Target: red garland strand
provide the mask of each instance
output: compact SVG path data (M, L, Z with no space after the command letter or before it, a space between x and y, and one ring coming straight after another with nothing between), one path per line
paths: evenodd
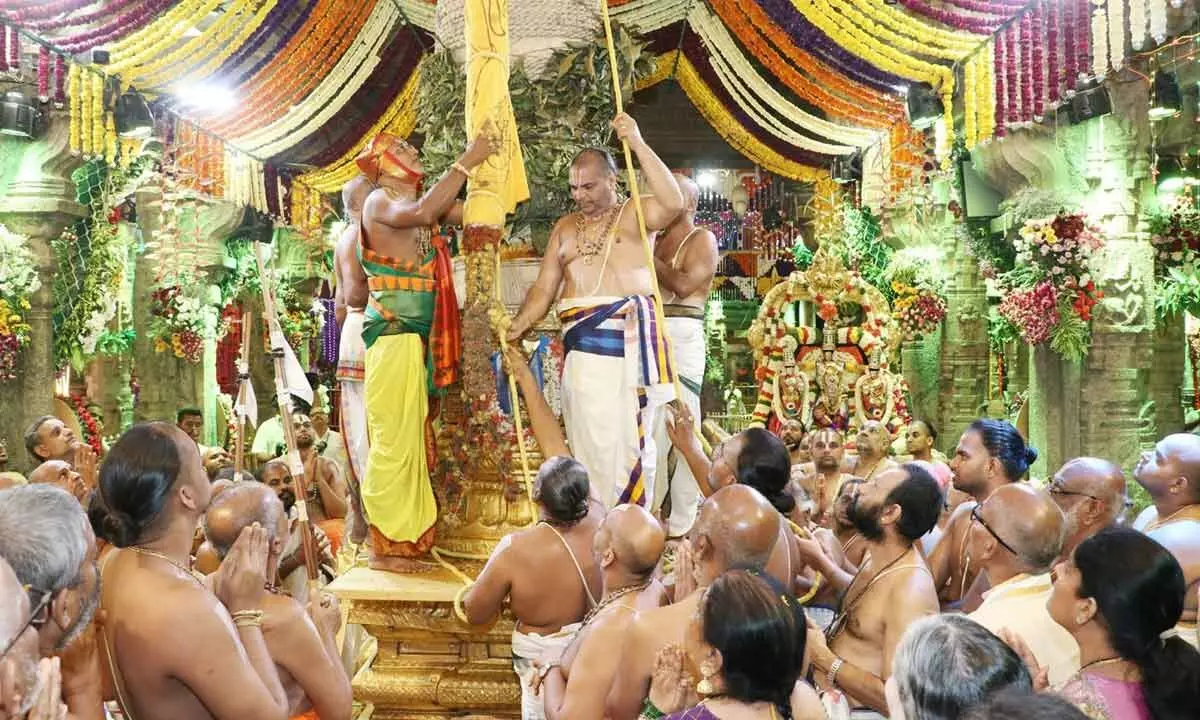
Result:
M88 410L83 395L73 392L70 397L86 443L94 450L99 459L103 454L103 447L98 424L95 418Z
M1064 36L1064 81L1066 93L1071 93L1076 89L1079 72L1078 63L1077 39L1078 29L1076 6L1074 2L1070 0L1063 4L1063 17L1062 21Z
M1032 42L1032 62L1031 66L1033 101L1032 113L1034 121L1040 121L1045 112L1046 51L1043 42ZM1030 19L1032 38L1045 38L1045 8L1043 3L1039 2L1032 11L1026 14Z
M1018 58L1020 50L1018 44L1017 27L1014 23L1005 30L1006 58L1005 75L1007 79L1006 86L1006 121L1010 126L1020 121L1020 103L1019 88L1020 76L1018 72Z
M8 29L6 26L0 25L0 71L8 71L7 52L7 41Z
M10 20L20 25L33 26L40 20L44 21L57 16L73 13L93 3L95 0L59 0L55 1L34 4L28 2L25 7L13 9L3 8L3 14ZM10 1L2 3L5 7L16 4Z
M15 29L10 29L10 34L8 46L9 52L8 66L11 70L16 71L20 69L21 42L19 32Z
M1062 83L1062 66L1060 60L1060 12L1058 2L1053 0L1046 4L1047 12L1047 41L1048 61L1047 66L1048 98L1051 106L1056 106L1061 99Z
M1034 44L1032 32L1032 22L1031 13L1025 13L1022 17L1020 23L1021 63L1021 122L1030 122L1033 118L1033 90L1034 66L1032 53Z
M1079 77L1090 73L1091 63L1091 47L1090 40L1091 22L1090 5L1089 0L1076 0L1075 16L1077 40L1076 70Z
M54 81L55 85L54 96L54 103L56 107L60 109L65 106L66 101L65 86L66 62L64 56L60 55L55 55Z
M39 46L38 62L37 69L37 92L38 100L43 103L49 101L49 83L50 61L50 53L48 48L44 46Z
M1005 33L998 33L994 40L994 64L993 68L995 101L995 137L1002 137L1006 136L1007 111L1008 113L1007 98L1006 55L1007 46Z

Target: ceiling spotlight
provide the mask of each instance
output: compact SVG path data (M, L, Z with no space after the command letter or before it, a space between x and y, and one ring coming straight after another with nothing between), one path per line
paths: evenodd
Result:
M220 113L231 109L237 104L237 98L232 90L222 85L214 83L201 83L193 85L185 85L177 87L173 93L181 105L189 109L213 113Z
M3 100L0 104L0 134L28 139L33 139L38 135L41 127L42 114L38 106L29 96L18 90L11 90L5 93Z
M1179 114L1183 106L1181 89L1176 74L1159 69L1154 75L1151 90L1151 105L1148 113L1151 120L1158 120L1170 118Z
M1094 81L1088 86L1078 88L1076 94L1072 97L1068 106L1068 118L1073 125L1092 119L1107 115L1112 112L1112 102L1106 86Z
M910 123L915 129L922 130L929 128L943 116L944 107L942 101L928 83L910 85L907 95L907 109Z
M711 171L702 171L697 175L696 182L699 187L703 189L713 189L717 184L717 179L716 174Z
M114 119L117 131L121 137L130 138L146 138L151 136L154 126L153 116L145 99L134 89L130 88L117 99L114 110Z

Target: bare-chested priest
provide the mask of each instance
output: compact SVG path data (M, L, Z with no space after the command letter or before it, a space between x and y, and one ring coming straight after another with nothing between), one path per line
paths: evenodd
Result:
M676 179L683 193L686 205L684 212L660 234L655 245L655 262L672 353L683 397L695 418L701 418L700 397L705 370L706 340L704 328L705 309L719 257L716 238L710 230L695 225L699 191L695 181L677 173ZM668 461L672 446L667 436L664 413L659 416L655 431L657 451L655 505L664 505L669 497L669 513L666 517L668 537L681 537L691 526L703 496L687 462L678 457L673 464Z
M512 636L513 666L522 683L522 718L542 718L542 698L534 694L535 663L552 650L561 653L573 638L583 617L597 604L602 592L602 575L592 551L593 537L604 515L604 508L591 496L588 474L581 464L567 457L552 457L543 463L534 482L534 499L538 506L539 521L535 527L504 536L475 582L467 592L462 603L470 624L488 624L502 611L506 598L517 621Z
M587 617L572 643L559 658L551 658L538 670L543 676L542 692L547 720L603 720L607 695L619 666L622 640L636 612L661 607L664 595L652 576L665 546L664 532L656 519L643 507L632 505L621 505L610 511L595 536L594 551L603 573L604 597Z
M916 620L939 612L936 586L916 546L918 540L934 527L940 514L942 493L936 480L920 465L912 463L880 472L859 484L849 513L867 546L867 558L845 592L837 615L825 634L810 625L808 647L816 681L824 689L844 693L851 708L860 711L856 717L884 717L888 710L883 686L891 672L893 652L907 628Z
M116 685L116 696L125 717L191 720L260 718L264 720L287 720L288 700L263 636L264 579L268 554L266 531L257 525L244 529L212 580L213 591L192 573L189 564L196 527L210 500L211 489L196 443L173 424L136 424L117 441L102 464L99 487L89 514L101 537L120 549L108 554L102 567L101 607L106 616L100 634L101 656Z
M705 500L687 537L677 548L676 583L677 601L672 605L638 613L625 633L621 646L619 666L606 703L607 716L615 720L635 720L652 695L651 681L660 652L682 647L686 630L698 608L703 589L729 568L764 568L778 540L783 520L779 512L757 491L745 485L733 485L721 489ZM692 677L699 678L695 668L691 668Z
M362 335L365 308L369 297L368 280L357 255L357 250L363 205L373 188L367 178L360 173L343 186L342 195L347 223L335 246L335 313L340 329L336 379L340 386L339 404L342 441L345 445L351 508L346 519L346 534L352 544L360 545L366 538L366 524L362 513L360 484L365 475L369 449L364 388L365 366L364 362L365 350Z
M563 414L572 454L583 464L607 507L626 502L653 507L653 488L657 453L652 435L656 416L673 395L673 364L652 296L654 282L632 203L620 201L617 190L617 166L604 149L583 150L573 161L570 171L571 194L579 210L559 220L553 230L537 277L507 332L510 340L519 339L543 318L556 300L567 354L563 371ZM682 194L669 169L644 142L633 119L623 113L612 121L616 132L636 154L651 195L641 199L648 233L666 228L684 209Z
M366 473L360 488L369 526L369 565L375 569L405 572L427 569L417 558L427 553L433 545L437 508L429 476L426 435L429 409L428 387L446 388L456 380L462 340L449 251L444 238L432 233L434 224L455 222L456 197L476 168L494 153L497 144L481 133L448 172L421 195L424 170L417 150L400 138L381 133L357 156L358 167L377 188L365 200L357 249L369 290L362 335L365 346L365 398L371 443Z
M1134 471L1135 480L1151 495L1154 504L1141 513L1134 526L1165 547L1175 556L1183 570L1188 587L1183 612L1177 627L1180 636L1195 647L1200 643L1197 627L1200 578L1200 436L1188 434L1172 434L1160 441L1153 451L1145 452Z
M256 523L266 531L269 553L263 579L268 591L263 598L263 631L266 642L289 700L289 717L296 717L311 710L322 720L350 720L352 701L350 682L343 668L335 637L340 625L340 614L334 597L323 593L311 599L309 611L298 601L281 592L276 583L280 556L289 535L289 523L281 501L269 487L260 483L240 483L230 487L214 500L205 515L204 528L207 539L221 559L227 555L243 530Z

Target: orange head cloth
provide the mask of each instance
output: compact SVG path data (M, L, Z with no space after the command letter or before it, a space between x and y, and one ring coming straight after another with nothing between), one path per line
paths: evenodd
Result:
M401 159L400 152L413 147L403 139L388 133L378 133L363 149L356 158L356 163L360 170L365 174L372 184L377 184L382 175L409 180L414 183L419 183L424 175L409 168Z

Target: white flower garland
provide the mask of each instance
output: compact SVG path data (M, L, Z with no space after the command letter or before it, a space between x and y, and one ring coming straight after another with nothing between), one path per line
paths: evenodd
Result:
M873 131L839 125L814 116L782 97L752 66L739 49L723 24L703 4L696 4L688 18L689 23L710 50L714 68L726 89L736 97L746 97L742 107L769 130L774 125L778 136L808 150L824 154L844 155L853 152L853 147L866 147L878 141L878 135ZM843 144L833 145L789 132L781 122L771 118L770 122L762 122L756 112L766 112L752 96L751 92L764 100L776 113L801 129ZM738 82L744 83L741 88L733 87ZM787 133L793 137L786 137L779 132Z
M1129 22L1132 50L1141 51L1145 46L1145 41L1147 34L1147 27L1148 21L1146 0L1129 0Z
M693 4L693 0L633 0L610 10L613 20L639 33L645 33L660 29L685 19L688 14L688 10Z
M1149 0L1148 10L1149 20L1149 32L1156 44L1161 44L1167 39L1168 31L1168 21L1166 0Z
M1098 6L1093 11L1091 20L1092 52L1092 70L1094 77L1099 79L1104 78L1107 73L1109 57L1108 48L1108 40L1107 13L1104 6Z
M1108 12L1109 50L1110 65L1115 70L1119 70L1124 66L1126 57L1125 30L1125 0L1108 0L1107 5Z
M431 33L436 30L436 5L422 0L397 0L407 20L413 25Z
M233 139L233 143L243 150L265 157L273 156L297 144L321 127L344 106L349 99L362 85L379 62L379 51L392 28L399 19L399 12L392 2L378 2L375 6L349 50L342 55L337 64L313 91L297 106L288 111L283 117L265 127Z
M261 162L236 151L230 150L227 145L224 164L225 175L224 198L232 203L253 207L265 213L268 212L266 197L264 168Z
M29 237L8 230L4 225L0 224L0 297L9 298L26 297L40 289L41 283L37 270L36 259L29 247Z

